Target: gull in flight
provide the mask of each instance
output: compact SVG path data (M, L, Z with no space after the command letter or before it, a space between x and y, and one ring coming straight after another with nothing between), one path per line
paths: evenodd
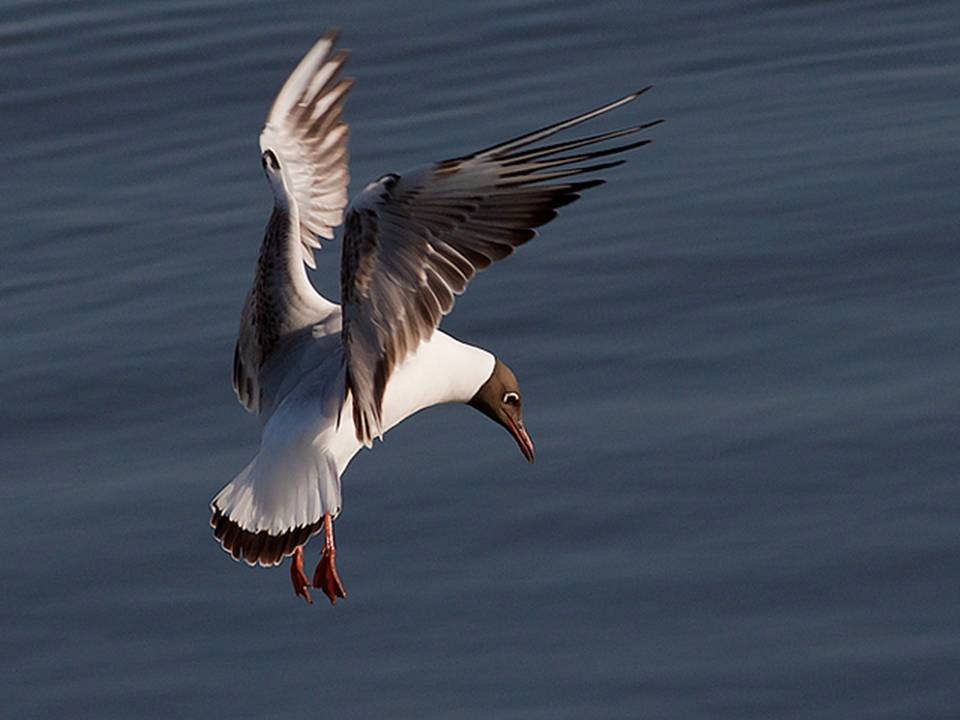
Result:
M341 510L341 475L356 453L405 418L434 404L460 402L477 409L511 433L525 458L533 463L535 449L522 420L520 387L514 373L495 355L441 332L437 327L474 275L536 236L535 229L554 218L558 209L604 181L588 175L622 163L623 159L597 161L649 143L632 137L660 120L550 144L541 141L633 101L648 87L588 112L473 153L378 178L347 204L347 129L341 110L353 80L340 77L347 52L335 49L336 32L329 32L312 47L283 85L270 110L260 137L261 161L275 198L250 289L243 308L234 358L233 385L241 404L262 420L262 438L255 458L211 501L211 524L222 549L251 565L274 566L291 556L291 578L295 593L312 603L308 587L320 588L332 603L346 595L336 570L333 525ZM315 267L314 250L343 222L340 306L324 298L312 287L305 266ZM303 571L303 546L316 532L324 535L321 556L311 583Z

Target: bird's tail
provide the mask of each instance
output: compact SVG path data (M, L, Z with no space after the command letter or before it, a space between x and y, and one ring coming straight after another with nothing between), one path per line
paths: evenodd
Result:
M216 538L225 551L251 565L272 566L278 564L313 535L322 529L323 515L328 512L335 517L341 512L340 485L335 463L328 453L317 454L316 448L288 448L286 453L275 450L265 455L263 447L255 459L216 495L211 504L211 524Z

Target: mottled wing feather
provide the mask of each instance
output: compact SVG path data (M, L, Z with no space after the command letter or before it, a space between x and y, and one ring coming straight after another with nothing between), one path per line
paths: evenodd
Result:
M342 119L342 106L353 80L339 78L347 52L334 50L337 33L333 30L319 40L295 68L279 92L269 112L260 137L261 152L272 151L281 166L287 191L285 198L278 199L265 234L252 287L244 305L234 357L233 385L241 403L250 411L260 410L260 370L279 338L318 320L310 304L311 298L319 298L308 281L303 264L315 267L313 249L321 247L318 238L333 238L333 228L340 224L347 201L348 168L347 126Z
M234 356L233 387L242 405L253 413L260 410L260 369L282 335L293 331L311 320L300 305L292 302L290 271L303 273L302 267L290 268L289 253L284 252L296 231L289 213L280 208L275 208L268 223L258 258L253 284L244 303Z
M576 200L583 190L601 184L604 180L566 181L569 177L612 167L624 160L583 164L649 143L649 139L568 155L562 153L637 133L661 121L653 122L546 146L521 150L558 132L588 120L633 100L647 88L592 111L473 154L441 162L400 176L388 175L367 187L347 210L341 271L343 314L342 336L347 367L346 391L353 395L353 416L357 437L366 444L382 432L382 403L387 382L395 366L432 334L476 272L505 257L536 235L535 229L555 217L557 209Z

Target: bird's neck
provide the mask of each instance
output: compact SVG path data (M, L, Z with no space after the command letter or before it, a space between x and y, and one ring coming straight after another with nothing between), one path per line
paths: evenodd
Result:
M491 375L495 362L494 356L486 350L461 342L440 331L436 331L428 341L421 343L414 354L405 359L392 374L387 386L384 398L384 426L385 430L417 411L437 404L455 402L468 402Z

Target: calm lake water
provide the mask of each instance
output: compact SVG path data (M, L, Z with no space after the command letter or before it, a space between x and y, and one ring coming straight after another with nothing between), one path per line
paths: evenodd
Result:
M572 2L412 3L387 11L382 3L12 2L0 13L2 272L0 276L0 520L4 529L0 715L11 718L328 717L349 718L960 718L960 7L954 2ZM207 502L257 451L259 424L238 406L230 386L233 341L272 198L259 166L257 134L273 95L303 52L328 26L341 25L356 86L348 102L354 191L381 174L470 151L654 84L644 98L594 126L599 130L665 117L646 146L510 260L479 277L443 328L501 355L519 375L539 460L528 467L503 430L462 406L433 409L407 421L348 468L337 538L346 602L308 607L293 597L286 569L256 571L230 560L210 537ZM336 299L339 243L318 255L317 286Z

